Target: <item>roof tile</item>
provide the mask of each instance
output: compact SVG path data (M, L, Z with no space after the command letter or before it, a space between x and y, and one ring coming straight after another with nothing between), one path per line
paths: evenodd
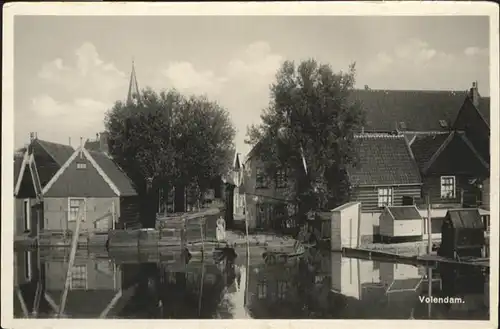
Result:
M356 185L385 185L420 184L421 180L418 168L410 152L409 147L404 136L400 135L378 134L364 134L356 136L356 146L358 157L357 165L349 167L348 172L351 184Z
M121 196L133 196L137 195L137 193L130 178L126 174L111 158L104 153L101 152L89 151L92 157L95 161L101 168L115 185L120 192Z
M411 149L418 165L421 171L428 162L437 151L444 142L449 136L449 132L444 134L416 135L415 139L411 145Z
M467 92L463 91L426 91L422 90L418 91L394 90L354 90L352 96L355 100L360 101L363 107L366 111L366 120L365 131L391 131L396 129L396 126L403 122L407 130L414 131L444 131L447 129L440 126L440 120L444 120L450 125L453 123L467 96ZM479 104L479 110L489 125L490 113L490 99L487 97L481 97Z

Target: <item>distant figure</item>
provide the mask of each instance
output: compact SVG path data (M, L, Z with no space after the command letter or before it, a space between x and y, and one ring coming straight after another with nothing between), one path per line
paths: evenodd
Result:
M218 242L221 242L225 241L226 237L225 230L225 221L223 217L221 215L217 220L216 237Z

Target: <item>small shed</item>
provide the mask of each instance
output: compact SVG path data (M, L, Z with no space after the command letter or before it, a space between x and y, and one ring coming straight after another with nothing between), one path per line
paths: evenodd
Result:
M484 226L478 209L456 209L448 210L447 214L443 222L442 229L442 239L439 251L439 255L454 259L458 258L471 256L476 257L481 257L483 248L485 244Z
M422 239L423 227L423 219L418 210L413 204L408 206L395 206L385 207L380 217L380 233L382 241L388 243L393 243L414 241L418 241Z

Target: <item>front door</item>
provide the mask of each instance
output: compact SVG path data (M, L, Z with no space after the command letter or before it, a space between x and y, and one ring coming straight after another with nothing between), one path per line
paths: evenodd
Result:
M30 231L31 229L31 215L30 217L31 211L30 201L29 199L25 199L23 203L23 211L24 227L24 231Z

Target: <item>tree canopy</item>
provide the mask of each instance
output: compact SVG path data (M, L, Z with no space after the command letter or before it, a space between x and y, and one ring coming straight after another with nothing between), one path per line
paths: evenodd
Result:
M196 185L200 191L206 190L212 178L225 174L229 168L234 147L233 143L235 130L226 110L216 103L201 96L185 97L175 90L156 92L150 89L145 89L139 102L135 103L116 102L112 109L106 115L105 124L109 137L109 149L112 156L134 182L140 194L149 191L148 186L155 190L166 182L174 186L183 186Z
M261 159L267 175L274 175L278 169L285 169L289 178L286 196L299 204L299 211L307 211L312 208L319 209L330 209L345 201L348 194L347 165L356 161L356 155L353 148L354 134L363 125L364 115L361 106L350 97L355 83L355 64L351 64L348 71L335 73L329 64L321 64L313 60L306 60L297 65L291 61L284 62L276 75L276 81L270 86L271 102L261 115L262 123L249 128L247 143L254 146L252 153Z

